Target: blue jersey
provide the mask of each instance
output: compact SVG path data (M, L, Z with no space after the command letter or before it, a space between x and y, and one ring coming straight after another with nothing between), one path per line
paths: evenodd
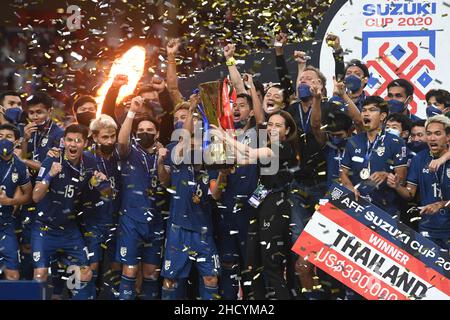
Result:
M217 177L217 171L209 172L205 169L199 170L192 165L181 164L177 165L172 164L171 169L171 181L172 187L167 190L171 193L170 216L169 222L185 229L206 234L212 234L212 223L210 198L208 196L210 180Z
M334 96L329 99L329 103L333 103L337 106L340 111L347 113L348 111L348 105L343 98L342 98L338 96ZM355 104L359 111L363 110L362 109L363 104L365 101L367 96L364 92L357 98L357 102L356 100Z
M8 161L6 161L0 157L0 188L5 192L7 197L13 198L16 191L17 187L25 185L30 182L29 176L27 168L23 162L22 162L13 154L12 158ZM0 226L12 223L14 219L13 214L14 206L4 206L0 205Z
M222 196L220 201L222 209L226 212L236 212L249 207L248 198L251 197L257 186L259 175L259 169L257 163L245 166L236 166L235 170L227 178L227 183L222 193ZM257 148L257 134L256 129L252 128L237 137L238 141L253 148Z
M430 154L430 150L423 150L416 155L413 159L410 167L408 171L407 182L418 187L418 191L420 195L420 202L422 206L445 200L446 201L450 200L450 161L446 161L445 165L441 166L437 172L430 172L428 168L430 162L434 159ZM421 215L421 219L419 225L420 231L428 232L430 237L439 238L450 236L450 211L447 207L434 214L427 214Z
M121 190L121 176L119 170L119 156L115 151L109 159L88 152L84 152L84 156L93 158L96 165L96 170L105 174L113 190L113 194L112 197L105 197L99 190L95 189L90 190L90 192L83 193L81 197L81 207L80 209L83 213L83 221L87 226L111 225L117 222L117 215L120 208L120 196L117 190Z
M130 148L129 153L122 162L121 170L122 192L121 214L125 214L134 219L141 222L147 222L158 223L162 220L161 213L157 210L158 194L160 187L158 180L157 167L157 158L155 153L151 154L142 149L139 145L132 144Z
M369 170L370 175L376 172L385 171L383 172L393 173L395 168L407 166L406 147L403 139L389 133L381 132L373 143L369 143L366 132L351 137L347 143L341 166L351 171L349 177L353 185L361 184L359 190L362 196L368 196L373 203L392 215L398 214L400 199L398 194L388 187L386 182L383 183L376 189L364 175Z
M62 163L62 168L61 172L51 179L48 191L42 200L37 203L36 208L36 220L52 228L61 229L76 228L77 224L76 219L78 206L80 202L80 196L82 192L91 192L89 181L92 177L94 171L97 170L95 162L93 158L84 156L78 166L74 166L62 156L58 158L49 157L44 160L41 166L36 182L41 182L50 170L53 163L58 162ZM104 185L102 183L99 187Z
M32 160L36 161L43 162L47 156L49 150L54 147L60 147L60 141L64 134L64 130L57 125L53 122L49 121L47 125L40 131L33 133L31 137L28 141L28 152Z
M336 147L333 147L327 144L322 151L325 155L327 163L327 187L330 188L333 183L339 181L340 175L340 167L343 156L345 151L340 149Z

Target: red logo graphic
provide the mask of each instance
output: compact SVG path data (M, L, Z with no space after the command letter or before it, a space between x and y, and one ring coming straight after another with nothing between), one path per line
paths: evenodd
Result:
M367 61L367 68L374 68L376 71L382 78L374 81L381 84L372 95L377 95L381 96L391 81L398 78L402 78L408 80L414 85L415 91L415 96L420 100L425 100L425 96L427 91L417 86L413 78L417 79L416 81L421 84L425 89L433 79L428 74L428 72L425 72L417 78L416 77L423 67L425 67L429 70L435 70L435 66L433 62L428 59L422 59L417 62L415 62L418 57L418 53L419 49L417 45L412 42L408 42L408 47L411 51L410 54L403 62L396 64L391 57L393 57L398 61L407 53L399 44L388 54L386 53L390 46L390 42L385 42L380 46L378 60L371 60ZM410 104L412 113L415 114L417 111L417 102L413 100ZM390 74L394 74L398 77L394 78ZM381 60L384 64L384 66L380 64Z

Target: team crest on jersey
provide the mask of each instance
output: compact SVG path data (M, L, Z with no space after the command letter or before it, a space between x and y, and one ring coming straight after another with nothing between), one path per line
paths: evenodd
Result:
M11 176L12 182L15 183L18 181L18 174L17 172L13 172Z
M120 250L120 255L123 257L125 257L127 253L127 247L121 247Z
M36 263L37 262L40 260L40 252L33 252L33 259Z
M44 147L46 146L48 142L48 138L46 137L42 139L41 146Z
M165 260L165 264L164 267L166 271L169 270L169 269L171 265L171 261L169 260Z
M447 177L450 178L450 168L447 168L446 171Z
M378 146L377 152L378 156L382 157L383 156L385 152L385 148L384 146L380 146L379 148Z

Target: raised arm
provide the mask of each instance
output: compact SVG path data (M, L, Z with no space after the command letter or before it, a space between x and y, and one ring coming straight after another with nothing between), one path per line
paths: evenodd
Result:
M294 58L297 63L297 68L298 70L296 82L296 90L295 94L297 98L298 96L297 88L300 86L301 79L301 75L305 68L306 68L306 64L307 60L306 57L306 53L302 51L294 51Z
M116 109L116 101L119 94L120 88L128 83L128 76L119 74L120 75L116 75L105 97L103 104L102 110L102 114L105 114L111 116L116 122L117 124Z
M158 168L158 177L160 182L164 187L168 187L170 184L170 169L165 165L165 161L169 156L170 158L169 150L165 148L159 148L158 151L158 164L157 162Z
M321 89L314 82L310 89L313 95L313 101L311 115L311 127L314 137L321 147L326 143L327 137L325 133L321 128L322 127L321 120L321 102L322 98Z
M234 58L235 49L235 45L233 44L228 44L228 45L224 47L223 52L224 50L224 55L230 76L231 82L236 91L237 94L244 93L246 93L244 85L244 83L238 70L236 66L236 61Z
M342 81L338 81L337 82L336 77L333 76L334 87L334 91L333 94L343 99L344 101L348 106L347 112L350 117L353 121L355 125L357 132L363 132L364 130L361 114L359 110L356 106L352 99L349 96L346 91L344 82Z
M38 176L39 181L37 182L36 183L32 196L33 202L37 203L43 199L48 191L51 181L55 176L61 172L62 168L62 167L61 163L57 162L53 162L51 165L50 170L46 169L47 173L44 172L42 177Z
M143 97L137 96L132 99L129 111L123 123L119 132L118 139L118 149L119 155L122 159L127 156L130 149L130 137L132 129L133 121L137 112L141 111L143 107Z
M253 76L250 74L244 74L243 76L245 83L249 86L250 90L250 94L252 98L253 110L257 109L258 110L262 110L262 104L258 96L253 80ZM256 119L256 114L255 117L257 123L262 123L264 122L264 118L261 119L261 114L263 117L263 110L262 112L258 112L258 119Z
M343 50L340 43L340 37L331 33L327 35L326 39L328 46L332 48L333 50L333 56L335 63L335 76L338 80L342 80L345 76L345 70L344 57Z
M176 105L179 103L184 101L183 97L180 91L179 92L178 81L176 63L176 55L178 54L180 45L180 39L177 38L169 40L166 47L167 55L167 88L173 103Z
M276 35L274 43L276 58L276 70L282 87L289 96L293 95L292 81L290 77L284 56L284 47L287 42L287 34L281 32Z

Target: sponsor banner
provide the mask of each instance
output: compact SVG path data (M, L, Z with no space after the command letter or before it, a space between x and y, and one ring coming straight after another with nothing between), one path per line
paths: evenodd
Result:
M437 255L432 259L424 256L418 249L414 251L405 241L400 241L388 232L383 234L377 231L378 226L371 223L378 220L373 218L381 219L395 226L395 220L386 213L378 209L375 214L372 205L362 199L357 202L351 198L353 194L348 190L336 184L332 189L331 200L321 206L315 213L296 242L293 248L295 252L368 299L396 300L413 299L450 299L450 282L448 276L449 263L448 254L442 251L435 245L411 229L405 230L406 226L401 226L404 231L408 231L409 237L422 246L426 245L429 250L434 249ZM354 211L358 211L359 218L369 212L373 213L372 219L357 219ZM347 208L337 208L336 203L347 204ZM429 265L430 261L434 261L435 265Z
M412 82L415 87L414 100L410 105L411 112L426 119L426 107L425 94L432 89L450 87L450 79L447 72L450 67L448 56L450 48L450 6L443 0L426 1L422 0L360 0L356 1L335 1L341 5L332 18L325 19L326 27L321 27L324 31L317 37L322 41L320 51L320 68L329 80L334 74L334 63L331 49L324 40L326 33L333 33L340 36L343 48L347 50L346 61L356 58L366 63L369 69L370 77L366 90L369 95L378 95L384 98L387 94L387 84L394 79L403 78ZM328 83L327 91L332 93L332 83Z

